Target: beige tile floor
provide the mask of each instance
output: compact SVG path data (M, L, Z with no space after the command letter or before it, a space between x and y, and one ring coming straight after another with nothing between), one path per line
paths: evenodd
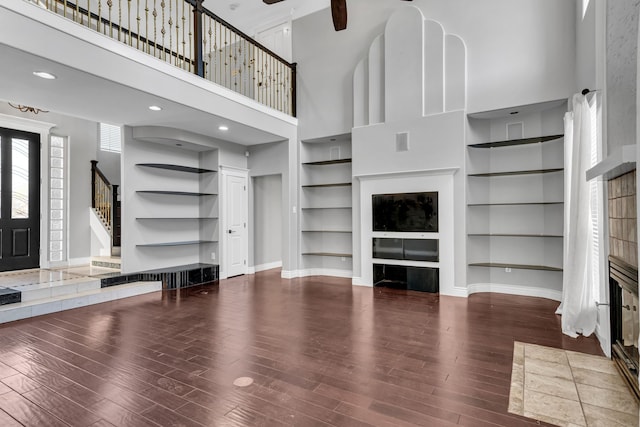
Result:
M0 288L8 288L22 290L38 285L42 285L47 284L51 286L59 285L63 285L70 281L76 281L80 279L91 279L107 277L120 274L118 269L99 267L88 265L83 266L65 267L46 269L33 269L5 272L0 273Z
M519 342L515 342L509 405L509 412L555 425L572 427L577 426L620 426L629 427L638 426L638 404L627 387L612 361L606 358Z

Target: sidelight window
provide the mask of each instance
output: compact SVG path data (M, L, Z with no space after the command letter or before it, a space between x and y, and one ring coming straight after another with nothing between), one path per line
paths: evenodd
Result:
M50 143L50 157L49 171L50 193L49 220L50 224L49 249L49 260L54 262L59 261L64 261L66 258L67 235L66 216L67 184L66 173L66 157L67 139L59 136L52 136Z

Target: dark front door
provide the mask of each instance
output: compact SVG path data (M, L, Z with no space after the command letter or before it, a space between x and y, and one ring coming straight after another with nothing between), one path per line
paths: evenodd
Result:
M0 128L0 271L16 270L39 267L40 219L40 135L32 133Z

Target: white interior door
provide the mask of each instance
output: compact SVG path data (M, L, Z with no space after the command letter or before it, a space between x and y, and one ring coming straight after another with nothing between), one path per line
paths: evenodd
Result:
M226 175L225 192L224 196L225 200L225 219L226 229L224 230L225 240L225 249L226 253L225 260L227 277L247 274L248 245L247 222L247 177L238 175Z

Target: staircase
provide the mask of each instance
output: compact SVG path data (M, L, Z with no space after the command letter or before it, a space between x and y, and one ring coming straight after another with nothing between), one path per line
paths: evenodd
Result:
M91 163L92 179L92 207L96 214L111 236L111 255L120 255L121 237L121 203L118 199L118 185L112 184L109 181L98 167L98 161L92 159Z

